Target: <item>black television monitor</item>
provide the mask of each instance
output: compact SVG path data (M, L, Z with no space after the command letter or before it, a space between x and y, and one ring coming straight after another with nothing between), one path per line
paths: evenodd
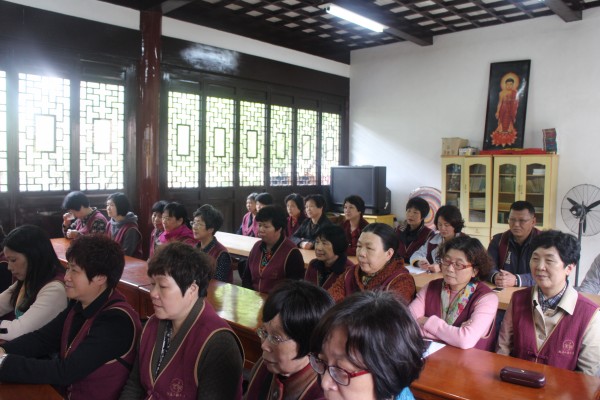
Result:
M390 213L389 192L386 188L386 166L336 166L331 168L331 179L330 188L332 204L337 211L343 211L343 203L345 198L351 195L358 195L364 200L367 210L366 214L383 215Z

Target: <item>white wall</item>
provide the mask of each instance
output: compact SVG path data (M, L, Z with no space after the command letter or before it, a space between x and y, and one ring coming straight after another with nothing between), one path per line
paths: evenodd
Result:
M458 136L470 139L470 144L481 148L483 140L490 62L531 59L530 81L525 130L525 147L542 147L541 129L555 127L558 133L559 165L557 204L559 209L565 193L575 185L589 183L600 187L600 46L600 8L584 12L582 21L566 23L555 16L435 37L433 46L421 47L407 42L352 52L351 64L350 129L350 160L353 165L368 164L388 166L388 186L392 191L393 212L402 216L409 192L420 185L441 188L441 138ZM581 267L584 274L600 249L600 235L584 238ZM558 208L556 225L558 229L566 230Z

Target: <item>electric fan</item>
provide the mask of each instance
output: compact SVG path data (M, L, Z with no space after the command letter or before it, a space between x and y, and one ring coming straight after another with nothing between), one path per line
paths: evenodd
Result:
M570 230L578 235L578 239L581 245L581 236L592 236L600 232L600 188L589 184L582 184L572 188L568 191L563 199L561 209L562 217L565 224ZM579 262L576 267L575 286L578 286Z

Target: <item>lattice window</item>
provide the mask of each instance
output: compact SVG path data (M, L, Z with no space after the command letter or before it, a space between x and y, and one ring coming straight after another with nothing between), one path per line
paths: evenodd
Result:
M81 81L80 86L80 184L81 190L110 190L123 189L124 183L124 86L120 85Z
M7 124L6 81L6 75L5 71L0 71L0 192L8 192L7 156Z
M21 191L43 191L56 190L65 191L70 190L70 81L66 79L19 73L19 187Z
M265 141L266 111L266 104L246 101L240 101L240 159L239 182L240 186L260 186L264 184Z
M317 140L318 112L311 110L297 109L297 134L296 138L297 152L297 185L317 185L317 167L316 163L317 149Z
M272 105L271 108L270 133L270 184L273 186L291 185L291 150L293 145L292 138L292 127L293 117L292 108L288 107Z
M200 96L195 94L170 91L168 97L168 168L168 188L198 188L199 182L200 130Z
M206 104L206 187L229 187L233 186L233 180L234 164L233 160L235 119L234 100L215 97L207 97Z
M339 114L328 113L322 112L322 119L321 166L321 185L330 185L331 167L339 165L341 133L341 118Z

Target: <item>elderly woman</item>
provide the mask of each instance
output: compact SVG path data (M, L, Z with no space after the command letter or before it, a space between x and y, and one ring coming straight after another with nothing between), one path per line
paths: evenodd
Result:
M399 239L399 246L397 250L397 256L403 258L405 263L409 263L412 255L416 251L425 243L432 233L431 229L426 226L424 222L430 211L429 203L425 200L419 197L414 197L409 200L406 205L406 221L396 229Z
M305 249L314 249L314 244L316 236L316 232L322 227L326 225L331 225L331 223L325 214L325 198L319 194L312 194L305 197L305 211L307 218L300 226L293 236L290 239L299 247Z
M493 351L495 336L494 322L498 306L498 297L484 282L492 267L491 262L483 245L475 238L462 236L450 240L442 246L440 255L443 278L431 281L421 289L409 307L412 314L419 324L425 337L445 342L450 345L465 349L474 347L485 350Z
M119 244L126 255L138 258L142 258L142 236L138 228L138 217L132 211L131 205L127 197L124 193L118 192L108 196L106 203L107 209L106 209L109 220L106 227L106 232L108 236Z
M331 297L323 289L304 281L284 281L271 291L263 307L262 315L263 325L256 331L262 342L262 356L254 366L245 399L250 400L276 400L280 399L313 400L323 399L323 394L316 375L309 363L309 347L311 334L322 316L333 304Z
M145 325L140 340L138 357L120 399L171 398L176 388L178 398L193 399L205 398L229 400L241 399L242 385L243 354L240 341L228 325L215 311L206 298L212 268L209 256L188 245L175 241L161 247L149 262L148 272L151 282L150 295L155 312Z
M240 235L249 236L255 237L257 233L257 226L255 218L257 212L256 203L256 196L258 196L258 193L254 192L247 196L246 205L247 213L243 216L241 225L235 233Z
M456 207L451 205L446 205L439 208L435 216L434 221L438 231L435 235L430 235L426 243L421 246L410 258L410 264L420 268L429 272L441 272L440 261L440 248L443 243L455 237L465 235L461 233L464 223L460 210Z
M285 203L288 215L287 222L286 237L292 237L299 228L302 223L306 220L306 216L304 214L304 201L302 197L298 194L292 193L285 198Z
M215 236L216 232L221 228L224 220L222 213L210 204L204 204L193 213L194 221L192 225L194 237L199 242L197 246L215 260L216 265L213 278L224 282L233 283L233 278L232 261L229 253L225 247L219 242Z
M355 256L358 239L362 231L369 223L362 217L365 211L365 204L363 199L359 196L355 195L350 195L344 201L344 212L345 220L342 225L348 242L348 246L346 252L347 255L351 256Z
M348 269L353 268L354 264L348 259L345 252L348 245L344 231L340 226L334 225L330 225L322 228L318 231L315 243L315 254L316 258L309 263L304 279L317 285L324 288L325 290L329 289L338 278L342 274Z
M321 377L321 385L327 399L356 400L404 400L415 399L409 389L409 385L417 379L424 364L423 353L426 347L417 325L404 305L391 293L378 291L356 293L330 309L321 320L314 332L311 341L310 363L313 368Z
M171 202L164 207L162 219L164 230L159 239L162 244L174 241L179 241L192 246L196 246L197 242L192 231L187 211L184 205L176 202Z
M388 290L394 292L407 304L413 299L416 291L414 279L404 266L402 259L395 259L394 256L398 243L397 235L391 226L381 223L374 223L368 225L364 228L358 241L357 250L358 265L342 274L328 290L337 303L354 292L369 290Z
M4 333L0 332L0 340L11 340L26 333L34 331L47 324L67 307L67 299L63 280L65 271L57 257L47 234L41 228L31 225L23 225L10 232L3 242L4 252L8 265L8 269L12 274L14 282L10 287L0 294L0 315L4 316L0 328L4 329ZM14 319L5 317L9 314L14 313Z

